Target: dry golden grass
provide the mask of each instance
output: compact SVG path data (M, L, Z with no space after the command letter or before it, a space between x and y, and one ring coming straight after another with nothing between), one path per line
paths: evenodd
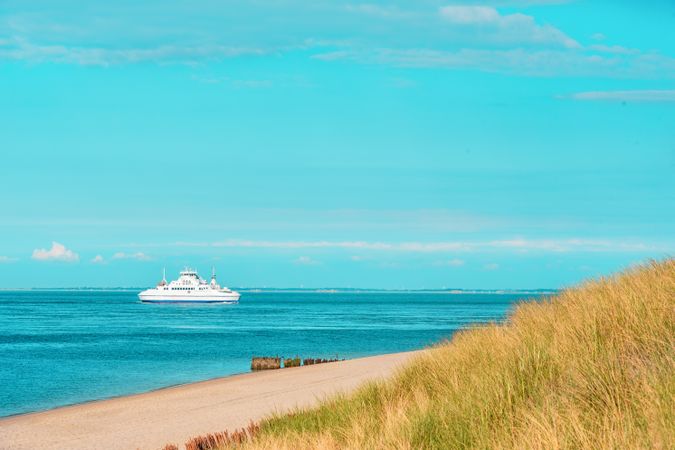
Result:
M354 394L330 399L316 408L265 420L253 440L242 446L251 449L353 449L376 448L407 449L436 448L535 449L675 449L675 259L653 262L613 277L588 282L539 302L520 303L504 325L492 325L457 333L451 341L431 348L389 380L365 385Z

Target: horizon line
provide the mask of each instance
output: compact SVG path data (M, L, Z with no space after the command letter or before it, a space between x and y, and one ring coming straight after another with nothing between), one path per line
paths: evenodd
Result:
M307 287L235 287L230 288L249 292L256 291L322 291L326 292L355 291L376 291L411 292L415 291L434 292L450 292L454 291L471 292L557 292L565 288L465 288L454 287L448 288L385 288L363 287L317 287L313 288ZM47 291L74 291L91 290L126 291L147 289L147 285L143 287L125 286L106 287L84 286L78 287L12 287L4 288L0 287L0 291L28 291L32 290Z

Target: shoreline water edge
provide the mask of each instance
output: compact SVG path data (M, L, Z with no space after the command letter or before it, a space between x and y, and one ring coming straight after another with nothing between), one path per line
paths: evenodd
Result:
M167 441L184 442L192 437L215 430L235 429L274 413L282 413L297 407L308 407L331 395L350 392L365 382L391 375L403 364L424 351L419 350L366 357L322 364L238 374L192 383L171 386L142 393L80 403L42 411L14 415L0 418L0 441L5 449L98 449L144 449L161 448Z

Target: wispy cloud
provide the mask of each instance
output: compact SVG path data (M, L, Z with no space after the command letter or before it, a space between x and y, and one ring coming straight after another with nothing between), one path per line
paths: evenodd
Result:
M299 257L293 261L295 264L304 265L318 265L321 263L320 262L308 256L301 256Z
M190 64L207 60L217 60L247 55L261 55L267 53L263 49L252 47L237 47L222 45L164 45L145 47L114 48L110 47L88 47L60 44L44 44L34 43L24 38L15 37L0 42L0 60L26 60L34 62L50 62L100 66L106 66L129 63L152 62Z
M587 101L621 101L644 102L675 102L675 90L627 90L623 91L592 91L575 93L571 97L576 100Z
M493 40L499 42L559 45L568 48L577 48L581 47L579 43L558 29L550 25L538 25L535 21L534 17L520 13L502 15L496 8L488 6L452 5L440 8L440 15L450 24L468 27L473 27L472 32L482 34L489 34L493 36Z
M17 258L7 257L9 256L4 256L0 255L0 264L14 262L18 260Z
M520 252L622 252L673 251L673 244L650 244L632 241L587 239L529 239L517 238L513 239L482 241L400 242L368 241L276 241L254 240L228 240L209 243L205 242L176 242L168 245L184 247L247 248L274 249L353 249L379 251L414 252L422 253L437 252L480 252L506 250Z
M128 253L122 252L118 252L114 254L113 253L112 259L120 260L121 259L132 259L142 261L147 261L152 259L149 256L142 252Z
M450 6L442 7L440 10L441 15L449 21L454 23L463 24L494 24L504 19L495 8L487 6L463 6Z
M52 247L49 249L35 249L32 254L32 259L42 261L48 261L52 260L56 261L75 262L79 261L79 255L71 250L66 248L64 245L57 242L52 242Z
M437 261L433 263L434 266L445 267L460 267L465 265L465 261L461 259L455 258L454 259Z
M483 266L484 269L489 271L493 271L499 269L499 264L495 263L488 263Z
M655 52L643 52L618 45L603 45L597 35L593 45L585 47L563 30L522 12L510 12L518 6L564 2L539 0L470 1L442 6L443 2L398 2L392 5L379 2L354 3L322 2L308 7L300 2L245 2L229 7L206 0L194 2L188 13L179 3L167 2L161 15L150 5L139 4L133 7L109 6L109 2L93 2L85 14L69 14L69 10L45 4L41 11L28 13L18 8L0 18L0 60L14 60L104 66L150 62L161 64L181 64L200 65L229 58L249 56L278 56L297 51L305 57L308 51L317 59L328 61L346 61L359 64L385 64L399 67L465 69L532 76L583 76L675 78L675 59ZM273 87L284 88L283 83L261 79L227 79L232 86L244 89ZM277 29L268 17L283 17L284 29ZM206 82L221 82L216 76ZM143 17L142 26L135 21ZM501 6L512 8L506 13ZM104 21L91 18L106 17Z
M598 44L594 45L589 45L587 49L605 53L618 54L622 54L626 55L631 54L639 54L640 50L634 48L630 48L618 45L610 45Z
M425 48L409 49L386 48L370 49L341 50L315 54L313 58L328 61L342 60L407 68L427 68L472 69L483 71L528 76L602 76L615 78L640 76L646 78L662 77L675 78L675 58L655 53L623 54L601 54L583 49L530 49L522 48L500 49L485 49L465 48L458 50L441 50Z
M101 264L105 262L105 260L102 255L96 255L93 259L92 257L91 263L96 264Z

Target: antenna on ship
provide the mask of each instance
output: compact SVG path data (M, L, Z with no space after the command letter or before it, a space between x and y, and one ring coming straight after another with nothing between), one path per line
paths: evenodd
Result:
M216 267L212 266L212 275L210 285L212 289L220 289L220 286L217 284L216 279L215 268Z
M163 276L162 281L159 282L157 286L165 286L167 285L165 271L165 267L163 270Z

